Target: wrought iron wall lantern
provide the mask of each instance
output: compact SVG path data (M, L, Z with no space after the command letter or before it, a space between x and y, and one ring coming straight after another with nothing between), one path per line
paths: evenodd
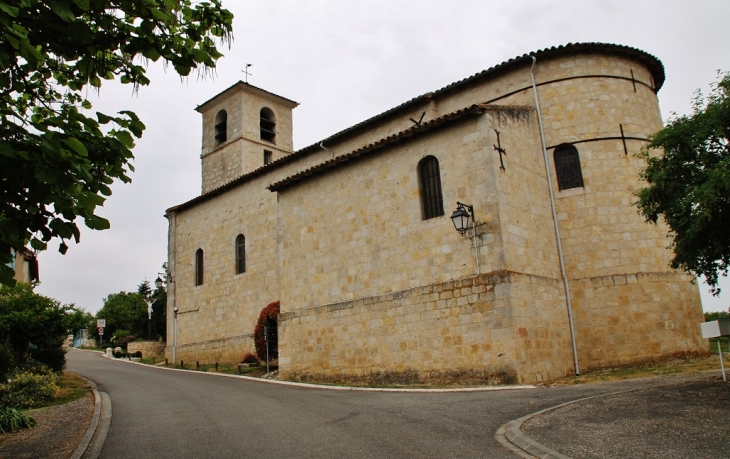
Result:
M475 222L473 206L457 202L457 208L452 214L451 218L454 225L457 231L463 236L469 228L469 219L471 218L472 222Z
M471 218L473 232L472 237L472 241L475 257L477 275L480 274L479 249L476 240L476 220L474 214L474 206L464 204L460 202L457 202L457 209L452 213L451 218L455 228L463 237L469 228L469 222Z
M155 286L157 289L161 289L164 287L164 283L167 282L172 282L172 278L170 274L168 273L158 273L158 276L155 281ZM164 276L164 281L163 279Z

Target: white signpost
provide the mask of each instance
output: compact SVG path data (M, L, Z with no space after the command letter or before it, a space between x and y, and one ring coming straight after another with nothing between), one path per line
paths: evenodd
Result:
M720 339L719 338L723 336L730 336L730 320L720 320L702 323L701 326L702 337L707 339L710 338L717 338L718 349L722 373L724 381L727 381L726 377L723 359Z
M99 345L101 346L101 344L103 341L103 337L105 326L105 319L97 319L97 326L98 332L100 336L100 341Z

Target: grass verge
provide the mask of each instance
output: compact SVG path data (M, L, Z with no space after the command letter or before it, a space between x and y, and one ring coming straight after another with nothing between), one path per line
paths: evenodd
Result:
M719 358L717 354L701 358L684 361L672 361L660 364L655 364L626 368L598 370L589 371L579 376L564 377L545 383L546 386L566 385L595 383L656 376L699 373L705 371L716 370L720 369ZM724 359L726 372L730 375L730 360L726 354Z
M45 404L41 408L65 404L86 396L90 389L88 382L82 378L72 373L63 372L59 383L60 389L55 398L51 401Z

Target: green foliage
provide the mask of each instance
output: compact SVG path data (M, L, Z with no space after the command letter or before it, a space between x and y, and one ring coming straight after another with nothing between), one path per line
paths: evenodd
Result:
M68 333L69 334L75 334L78 330L87 328L89 323L93 320L93 316L84 310L79 308L72 304L67 306L66 313L64 317L64 326Z
M54 372L61 373L65 367L66 363L65 357L66 351L60 347L55 347L51 348L30 348L30 355L31 359L47 366Z
M5 381L10 372L15 365L16 361L15 355L12 348L9 343L10 342L4 341L6 342L0 342L0 381Z
M162 337L163 340L166 339L166 331L167 321L166 317L167 299L167 295L165 289L156 289L152 295L154 302L152 306L152 312L151 316L152 324L152 336L154 340L157 337Z
M0 433L8 433L15 432L21 429L34 427L36 423L34 419L26 415L21 413L15 408L4 406L0 406Z
M16 363L21 364L30 348L31 343L41 349L59 348L67 332L64 323L65 314L68 308L60 306L57 301L33 292L31 287L26 284L20 283L13 287L0 286L0 337L5 337L12 348L15 355Z
M104 336L108 339L114 337L119 338L130 335L143 336L147 336L147 323L148 319L147 306L143 297L139 293L119 292L107 296L104 300L104 305L96 314L96 319L105 319L106 323L106 327L104 331ZM98 333L95 322L89 327L90 335L98 338Z
M278 336L277 319L280 308L280 302L276 301L266 306L261 312L255 327L254 334L256 353L261 360L265 360L267 356L267 342L266 338L268 338L268 355L269 359L278 359Z
M706 99L699 91L694 100L692 116L675 117L664 128L650 137L650 142L640 155L647 165L640 175L649 185L637 191L639 212L648 221L656 223L661 215L669 227L674 255L671 266L705 278L715 295L719 295L718 278L720 274L726 275L730 266L730 172L730 75L724 74ZM650 149L662 149L663 153L653 155Z
M13 272L6 264L11 261L11 249L20 250L28 244L35 250L44 250L50 240L60 239L60 253L66 253L68 239L79 243L80 235L76 222L79 217L89 229L108 229L111 223L95 214L96 207L103 205L114 181L131 182L134 138L140 138L146 127L133 112L122 110L112 115L91 111L93 105L86 99L89 89L102 87L102 80L117 79L136 88L151 83L146 74L146 62L161 60L181 76L187 76L196 68L212 69L221 56L214 41L229 42L232 30L232 14L221 6L221 1L164 0L1 0L0 5L0 208L0 284L14 285Z
M135 341L137 341L137 337L133 335L120 335L120 337L114 340L115 347L118 346L126 350L128 343Z
M9 378L9 382L0 383L0 405L5 406L10 406L23 409L36 407L53 400L59 390L59 376L48 368L39 372L37 368L32 370L24 369L19 369L12 373Z
M719 312L705 312L704 314L705 322L707 322L719 320L730 320L730 312L726 311L721 311Z

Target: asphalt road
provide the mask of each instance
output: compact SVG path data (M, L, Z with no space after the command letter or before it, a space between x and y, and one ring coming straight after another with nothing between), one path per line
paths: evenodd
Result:
M113 418L100 458L301 458L516 458L514 454L501 446L494 438L495 431L508 421L563 402L593 395L635 388L652 384L643 380L617 384L480 392L412 393L340 391L280 385L194 372L172 371L103 358L97 352L72 351L67 354L67 369L96 382L99 389L111 397Z

